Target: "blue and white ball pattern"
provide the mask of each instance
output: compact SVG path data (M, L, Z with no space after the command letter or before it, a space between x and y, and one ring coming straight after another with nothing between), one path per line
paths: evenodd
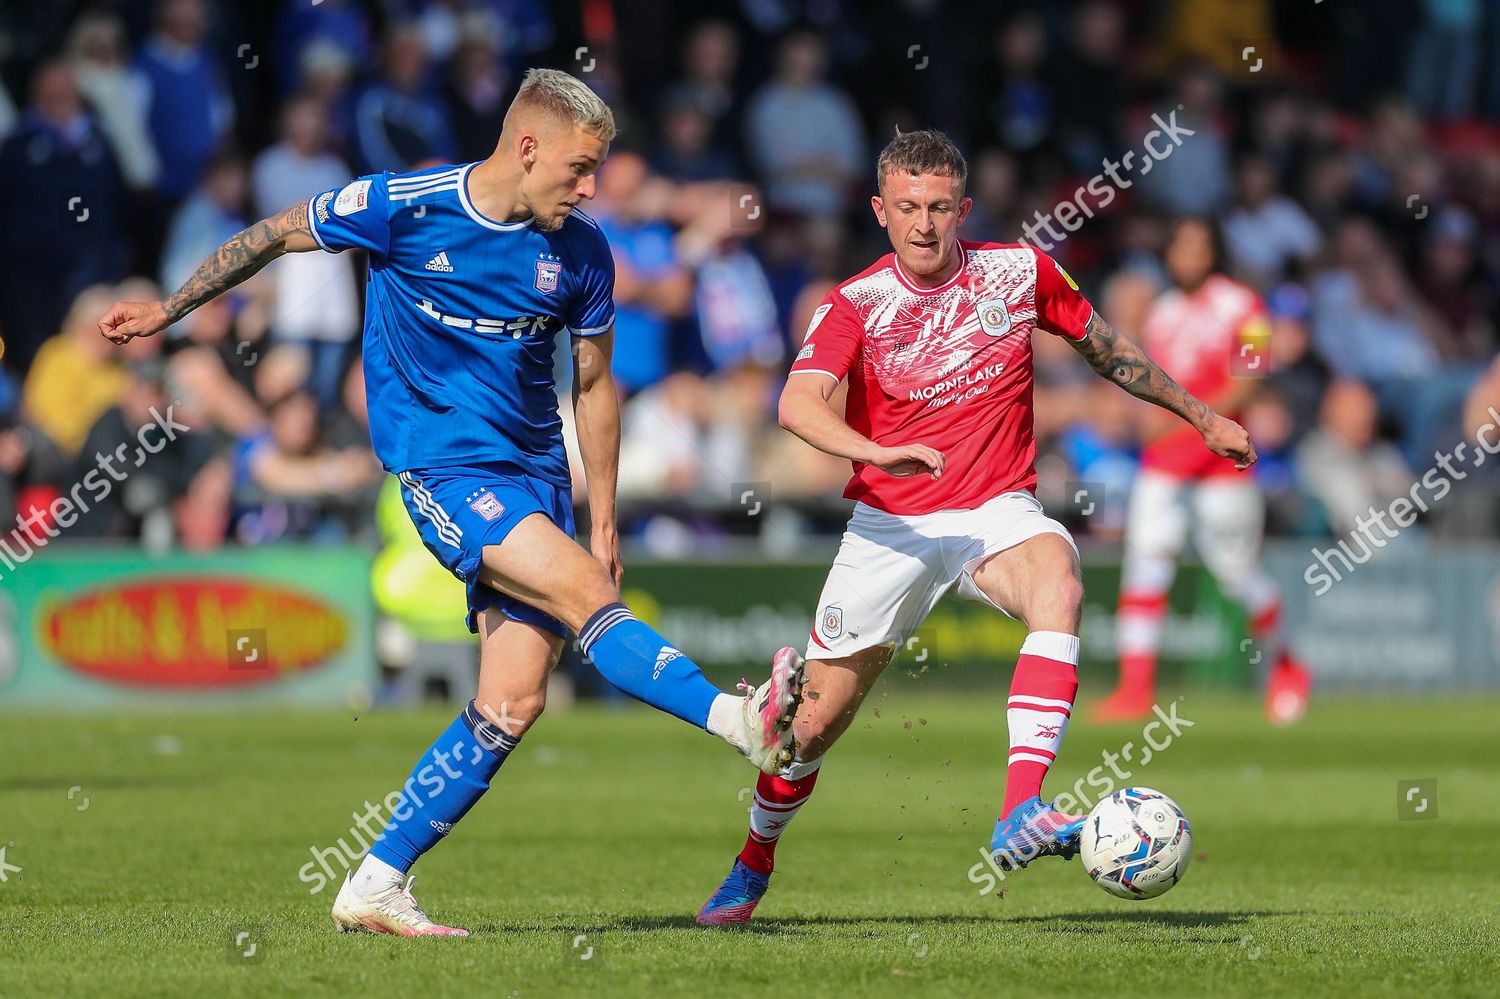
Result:
M1175 885L1186 871L1192 852L1191 827L1179 806L1161 792L1146 788L1132 787L1117 791L1098 802L1088 815L1081 834L1080 855L1090 877L1105 891L1122 898L1139 900L1159 896Z

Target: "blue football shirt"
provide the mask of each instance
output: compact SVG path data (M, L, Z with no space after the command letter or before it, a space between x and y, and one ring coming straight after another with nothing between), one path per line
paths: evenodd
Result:
M396 472L500 461L509 462L562 486L569 482L554 376L554 344L561 328L583 338L607 333L614 320L614 266L607 241L595 222L576 208L558 231L540 232L527 222L501 223L481 215L468 198L467 181L475 163L400 174L372 174L309 199L310 230L321 247L331 253L358 247L370 252L363 349L372 444L386 469Z

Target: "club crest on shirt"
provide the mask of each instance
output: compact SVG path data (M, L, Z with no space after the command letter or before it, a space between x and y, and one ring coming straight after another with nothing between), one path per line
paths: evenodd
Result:
M550 294L557 289L561 270L560 262L536 260L535 288L543 293Z
M989 335L997 338L1006 335L1012 328L1012 321L1005 300L997 298L977 303L976 310L982 329Z
M469 504L472 509L487 521L494 521L505 513L505 506L499 502L492 492L486 492Z
M819 625L821 634L827 639L835 639L841 636L843 632L842 609L834 604L826 608L821 616Z

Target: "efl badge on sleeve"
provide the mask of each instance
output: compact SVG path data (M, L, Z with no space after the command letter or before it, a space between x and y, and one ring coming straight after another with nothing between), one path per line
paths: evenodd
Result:
M1001 337L1007 334L1012 329L1012 321L1004 299L992 299L979 303L976 307L980 323L985 333L993 337Z
M538 260L536 264L535 286L541 293L551 294L558 288L561 266L560 262Z
M826 303L819 306L815 311L812 316L805 334L804 335L804 343L809 339L832 308L832 303Z
M334 202L333 208L334 214L343 217L365 210L369 203L369 196L372 183L371 179L361 179L350 183L340 190Z
M1070 274L1057 262L1053 260L1053 263L1059 273L1065 280L1072 290L1076 292L1080 290L1080 287Z

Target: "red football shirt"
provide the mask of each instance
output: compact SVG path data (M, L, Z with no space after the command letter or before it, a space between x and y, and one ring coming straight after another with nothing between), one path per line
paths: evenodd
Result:
M923 288L911 282L892 253L833 290L815 312L792 372L814 372L850 382L845 418L851 427L882 446L923 444L945 453L945 470L937 481L926 475L899 478L857 461L844 495L890 513L906 515L975 508L998 494L1035 487L1031 334L1034 328L1080 341L1094 312L1071 278L1050 257L1027 245L960 241L965 260L957 273L941 287Z
M1143 324L1142 345L1154 360L1189 392L1210 404L1231 386L1231 366L1244 344L1269 337L1269 327L1262 301L1252 289L1225 276L1215 274L1191 295L1174 288L1162 294L1153 304ZM1182 423L1144 448L1141 466L1180 478L1198 478L1237 475L1233 461L1208 451L1198 431ZM1250 364L1270 363L1267 357L1250 357ZM1225 413L1233 419L1239 414Z

